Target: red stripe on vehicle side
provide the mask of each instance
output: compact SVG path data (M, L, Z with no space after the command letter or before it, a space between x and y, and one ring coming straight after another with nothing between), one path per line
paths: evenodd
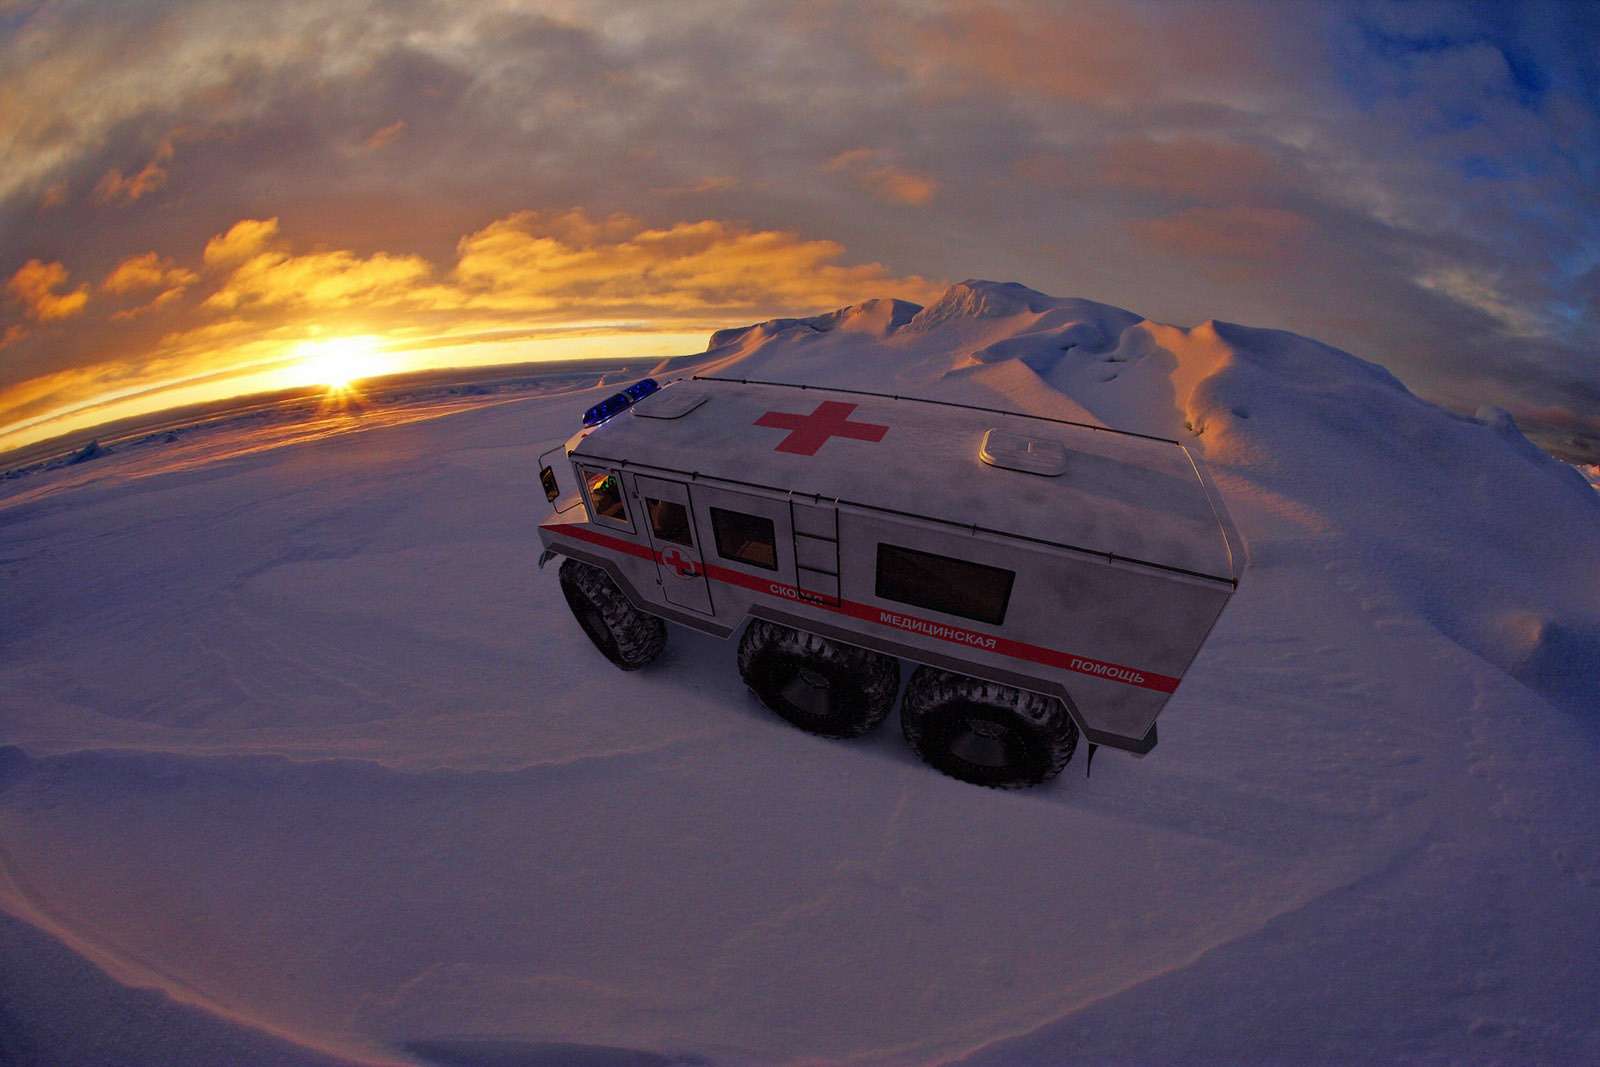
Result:
M800 603L912 633L1089 676L1164 693L1174 693L1181 679L1169 676L908 615L899 611L841 599L837 604L788 584L704 562L700 564L707 578L777 598ZM604 548L661 564L663 555L646 546L575 525L548 528L554 531Z
M658 561L660 555L648 547L595 531L575 526L558 526L549 528L556 532L643 559Z

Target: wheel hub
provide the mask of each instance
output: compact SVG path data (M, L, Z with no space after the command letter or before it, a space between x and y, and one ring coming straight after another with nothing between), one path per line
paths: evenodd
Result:
M832 688L830 680L825 676L813 670L803 667L798 672L798 676L801 682L814 689L827 690Z
M975 765L993 768L1004 768L1010 766L1014 759L1012 739L1014 734L1005 724L984 718L968 717L961 721L950 742L950 751L959 758Z

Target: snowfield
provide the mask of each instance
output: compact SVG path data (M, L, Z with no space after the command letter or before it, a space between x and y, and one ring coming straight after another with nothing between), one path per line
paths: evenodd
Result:
M1085 781L1081 753L1050 786L1010 795L953 782L916 762L891 721L861 742L828 742L789 728L742 688L729 644L674 628L663 659L636 675L613 670L570 619L553 572L534 569L543 502L534 457L566 436L612 384L459 404L352 432L296 435L241 425L196 445L143 448L0 485L0 1063L588 1064L1195 1062L1600 1062L1600 498L1579 473L1532 447L1501 411L1466 420L1420 401L1383 369L1304 337L1216 322L1185 329L1007 284L964 282L926 309L894 300L716 334L709 352L659 368L957 399L1182 438L1203 454L1248 544L1252 564L1222 621L1161 718L1161 744L1143 761L1107 750Z

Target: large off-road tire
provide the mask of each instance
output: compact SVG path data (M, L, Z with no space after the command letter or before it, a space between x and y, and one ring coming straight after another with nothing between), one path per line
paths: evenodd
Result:
M637 670L652 661L661 653L666 641L666 627L661 619L640 611L629 602L616 585L601 569L568 557L561 565L559 575L561 589L580 626L605 657L622 670Z
M1016 789L1039 784L1056 776L1070 760L1078 739L1078 729L1059 699L928 667L920 667L912 674L902 703L901 724L908 743L929 765L957 779L993 788Z
M741 676L763 704L797 727L826 737L841 738L861 736L876 727L891 710L899 684L899 665L896 659L758 619L748 626L738 648L738 662Z

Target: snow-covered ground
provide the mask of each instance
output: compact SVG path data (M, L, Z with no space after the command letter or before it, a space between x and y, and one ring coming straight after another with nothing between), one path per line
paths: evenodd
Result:
M1600 1062L1600 499L1579 473L1534 449L1499 411L1461 419L1416 399L1384 370L1302 337L1220 323L1175 329L1117 309L991 283L967 283L926 309L884 300L819 318L720 333L708 355L673 368L970 400L1191 439L1207 458L1252 553L1246 580L1161 721L1161 745L1142 762L1110 751L1037 791L998 794L946 779L914 761L893 722L862 742L828 742L788 728L742 689L730 645L675 629L665 657L637 675L612 670L569 618L551 570L536 571L537 457L608 389L575 389L454 407L354 432L215 441L212 457L154 447L0 485L0 905L0 1063L563 1063L1384 1061Z

